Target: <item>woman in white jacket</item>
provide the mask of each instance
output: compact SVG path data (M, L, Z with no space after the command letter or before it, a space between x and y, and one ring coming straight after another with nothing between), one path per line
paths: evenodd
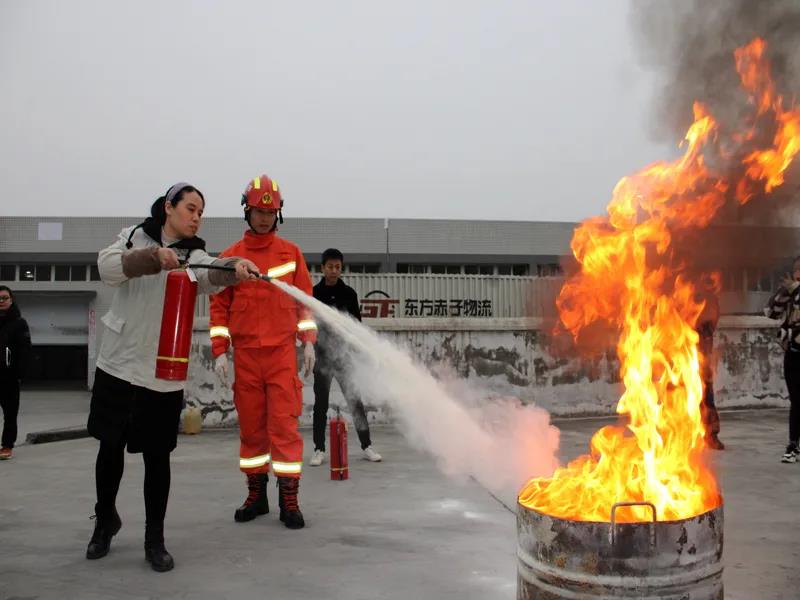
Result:
M188 183L177 183L153 204L150 217L137 226L123 229L114 243L99 252L98 265L101 280L117 289L110 310L102 318L105 328L98 358L88 423L89 433L100 441L96 464L96 483L95 528L86 553L87 559L98 559L108 554L111 538L120 530L121 522L115 503L124 467L124 451L143 454L145 468L144 487L146 517L145 538L145 557L155 571L171 571L175 562L164 546L163 530L170 485L170 453L176 447L179 416L183 405L183 382L155 379L155 366L167 272L185 263L233 266L235 271L197 269L198 293L211 294L225 286L256 277L258 269L251 261L235 257L218 260L206 254L204 241L197 237L205 202L201 193Z

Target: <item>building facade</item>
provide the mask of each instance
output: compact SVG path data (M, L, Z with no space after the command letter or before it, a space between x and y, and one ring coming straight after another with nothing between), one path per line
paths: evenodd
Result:
M570 269L570 243L575 223L447 220L290 218L281 228L281 235L301 246L312 273L319 273L321 252L333 246L345 253L345 276L361 297L364 316L371 319L402 318L512 318L530 316L551 316L563 268ZM112 243L123 228L138 223L137 217L0 217L0 283L12 288L25 318L30 322L35 351L29 379L91 381L101 331L100 318L109 307L114 290L100 282L96 262L98 250ZM722 229L705 240L698 240L698 252L710 266L722 266L724 289L722 308L727 313L756 313L800 247L800 229L756 226ZM247 226L240 218L206 218L200 231L210 253L215 254L239 239ZM207 299L198 300L197 316L201 321L207 314Z

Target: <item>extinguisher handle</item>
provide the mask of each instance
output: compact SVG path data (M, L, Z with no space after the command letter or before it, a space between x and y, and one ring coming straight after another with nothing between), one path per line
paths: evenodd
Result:
M235 272L235 267L227 265L201 264L188 264L187 267L194 269L208 269L226 271L231 272ZM259 274L255 272L249 271L254 275L265 281L269 282L273 279L271 277L265 274Z

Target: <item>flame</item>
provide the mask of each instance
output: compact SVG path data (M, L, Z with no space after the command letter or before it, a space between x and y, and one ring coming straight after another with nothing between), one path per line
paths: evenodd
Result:
M556 470L552 478L531 479L518 495L521 505L561 518L584 521L609 521L612 504L619 502L649 502L656 506L658 520L685 520L721 505L722 499L718 483L704 461L704 429L700 409L703 391L702 364L695 327L705 305L698 283L691 279L689 266L672 252L675 233L688 228L705 228L728 199L742 204L781 185L785 171L800 149L800 109L785 110L770 76L765 42L759 38L735 51L736 68L754 111L743 133L731 136L736 144L721 140L720 127L702 103L694 104L694 120L683 141L684 154L673 162L658 162L618 182L608 207L608 215L587 220L576 229L570 246L581 270L564 284L557 302L562 324L576 340L583 329L595 323L611 324L618 334L617 351L625 390L616 406L624 424L600 428L591 440L589 453ZM618 521L643 521L652 518L647 507L635 506L618 511ZM775 131L769 142L758 148L756 131Z

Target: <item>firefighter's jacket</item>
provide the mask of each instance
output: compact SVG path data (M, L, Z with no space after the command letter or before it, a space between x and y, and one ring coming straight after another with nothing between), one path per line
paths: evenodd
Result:
M310 310L273 284L260 280L242 282L234 288L227 288L211 297L210 318L209 324L213 356L218 356L227 351L231 343L238 348L274 347L294 343L296 336L303 342L315 342L317 329ZM309 295L312 291L311 281L305 261L299 248L294 244L277 236L274 232L263 234L246 231L244 238L222 252L219 257L238 256L249 259L257 265L261 273L290 284Z

